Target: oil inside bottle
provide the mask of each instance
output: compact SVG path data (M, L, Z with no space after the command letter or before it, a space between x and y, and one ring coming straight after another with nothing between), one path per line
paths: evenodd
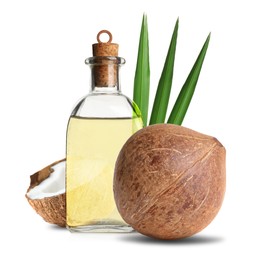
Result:
M104 119L88 118L83 118L72 116L69 121L67 135L67 174L66 181L67 227L73 231L80 231L84 232L91 231L124 231L129 232L132 228L124 222L117 210L113 194L113 180L114 168L117 157L120 150L126 141L131 135L142 127L142 121L140 117L132 118L109 118Z

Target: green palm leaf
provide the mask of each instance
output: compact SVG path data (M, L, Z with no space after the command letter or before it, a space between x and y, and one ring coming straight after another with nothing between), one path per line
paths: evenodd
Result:
M147 125L148 111L149 97L150 77L149 54L148 28L147 21L147 17L144 13L143 17L140 36L138 54L135 74L134 83L134 88L133 99L134 101L138 106L141 112L144 125L145 126Z
M173 77L174 63L176 50L177 38L178 31L179 19L177 19L172 36L169 48L164 66L159 82L152 110L150 121L149 125L160 123L164 123L166 115L168 105Z
M198 81L199 75L201 71L202 66L208 47L211 35L209 34L200 52L196 61L181 90L173 108L168 120L168 123L173 124L181 125L182 123L190 103L195 90L196 85Z

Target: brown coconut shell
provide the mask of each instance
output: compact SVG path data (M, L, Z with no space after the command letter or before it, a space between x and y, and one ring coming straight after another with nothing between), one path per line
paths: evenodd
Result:
M61 162L65 161L65 159L62 159L51 164L41 170L30 176L30 185L27 191L26 195L25 195L29 203L33 208L45 221L49 223L59 225L57 226L65 227L66 223L66 194L64 193L56 196L48 197L41 199L30 199L27 195L28 192L33 188L49 177L49 176L54 170L52 167Z
M225 159L225 149L217 139L180 126L164 124L158 124L143 128L129 138L123 147L119 155L116 163L114 179L114 192L116 204L120 213L124 220L136 230L145 235L161 239L177 239L191 236L206 227L214 218L220 209L224 197L226 180Z

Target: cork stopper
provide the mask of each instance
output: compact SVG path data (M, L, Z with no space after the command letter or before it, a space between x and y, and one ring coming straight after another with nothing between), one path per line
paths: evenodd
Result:
M97 39L98 43L93 44L92 47L93 51L93 55L95 59L95 65L93 70L94 80L95 86L100 87L109 87L114 86L118 84L118 65L116 57L118 56L118 44L114 43L112 43L112 35L109 31L105 30L101 30L97 35ZM106 34L110 37L109 38L108 42L102 42L100 38L101 34Z
M93 56L118 56L118 44L114 43L112 43L112 34L107 30L101 30L97 35L97 41L99 42L92 45L93 49ZM103 42L99 39L102 34L106 34L110 37L109 38L108 42Z

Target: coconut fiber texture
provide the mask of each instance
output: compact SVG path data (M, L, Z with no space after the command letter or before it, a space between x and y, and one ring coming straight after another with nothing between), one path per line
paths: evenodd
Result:
M28 192L33 188L49 177L52 172L54 171L52 167L59 163L66 160L62 159L64 160L57 161L49 165L41 170L30 176L30 185L27 191L26 196L27 199L29 203L33 208L45 221L49 223L58 225L62 227L65 227L66 223L66 195L65 193L50 197L48 197L41 199L30 199L27 195ZM61 174L59 173L54 173L57 174Z
M225 183L226 179L225 166L225 149L217 139L197 132L181 126L166 124L158 124L143 128L130 137L123 147L119 155L116 163L114 179L114 194L116 203L119 211L124 220L136 230L145 235L160 239L178 239L188 237L200 231L208 225L214 218L221 207L225 191Z

